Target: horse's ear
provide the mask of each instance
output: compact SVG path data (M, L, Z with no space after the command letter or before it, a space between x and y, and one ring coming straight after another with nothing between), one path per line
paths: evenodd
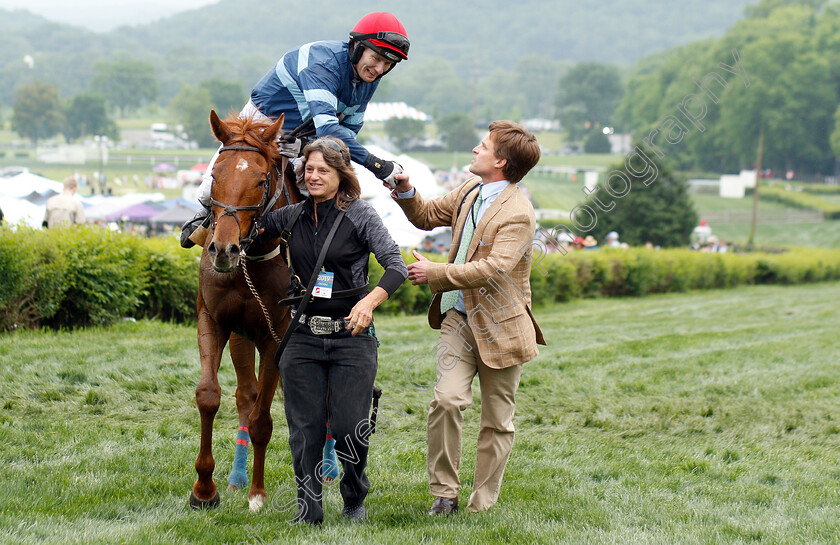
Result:
M222 143L224 143L228 141L230 137L230 132L225 124L218 116L214 110L211 110L210 117L210 123L212 131L218 140Z
M269 143L274 142L277 136L281 131L284 122L285 116L283 112L275 122L262 133L261 137L264 142Z

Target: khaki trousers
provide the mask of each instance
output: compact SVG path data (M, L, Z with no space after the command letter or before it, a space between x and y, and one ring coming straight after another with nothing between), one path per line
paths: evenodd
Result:
M461 456L463 412L472 402L472 381L478 373L481 390L481 412L473 490L467 508L474 512L489 509L497 502L505 467L511 452L514 436L515 395L522 371L522 365L499 369L489 368L480 358L475 340L466 317L454 310L449 310L442 323L441 334L437 349L438 377L428 415L427 434L430 489L432 495L453 498L458 496L460 486L459 467Z

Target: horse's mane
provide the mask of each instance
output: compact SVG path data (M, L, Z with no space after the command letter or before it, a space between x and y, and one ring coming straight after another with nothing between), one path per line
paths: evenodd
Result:
M261 137L261 133L271 125L271 122L266 120L260 121L249 118L241 118L236 115L231 115L224 122L231 135L230 141L223 143L226 145L246 145L258 148L271 162L276 164L279 159L279 153L276 144L264 142Z

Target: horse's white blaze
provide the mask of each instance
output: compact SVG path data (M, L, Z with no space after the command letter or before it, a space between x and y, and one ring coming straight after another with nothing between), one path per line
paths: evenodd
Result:
M256 512L260 510L264 504L265 497L258 495L249 499L249 508L251 512Z
M234 167L238 170L243 171L247 170L249 166L247 161L243 158L239 158L239 160L236 167Z

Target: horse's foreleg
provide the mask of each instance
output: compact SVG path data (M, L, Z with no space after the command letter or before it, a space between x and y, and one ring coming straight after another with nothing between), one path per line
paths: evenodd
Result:
M252 511L256 511L261 508L267 496L265 488L264 475L266 449L273 431L273 424L270 412L273 397L280 379L280 375L274 364L274 356L277 344L268 342L268 348L260 353L259 377L258 392L256 402L249 417L251 436L254 448L253 475L252 483L249 493L249 506Z
M195 466L198 476L194 484L190 498L190 506L194 508L217 507L220 502L219 494L212 476L215 466L215 461L212 454L212 436L214 419L220 405L221 391L218 380L218 371L224 346L228 337L203 308L200 299L198 317L198 341L201 364L201 375L196 391L196 403L200 414L201 428L200 450Z
M248 484L247 465L249 434L249 417L257 397L257 381L255 371L255 347L253 343L234 333L230 336L229 345L231 357L237 377L236 402L239 421L233 466L228 481L228 488L235 489L245 488Z

